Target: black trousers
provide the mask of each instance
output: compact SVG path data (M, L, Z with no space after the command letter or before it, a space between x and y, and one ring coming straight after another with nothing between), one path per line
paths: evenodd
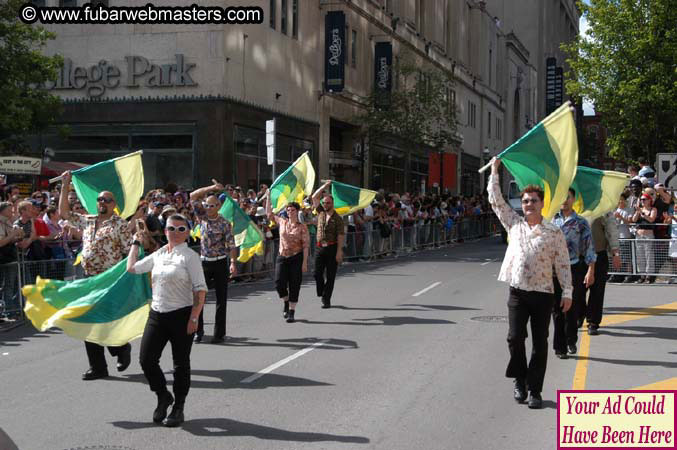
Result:
M587 305L585 312L585 316L589 326L598 327L602 319L604 298L609 264L608 255L606 251L597 252L597 258L595 266L595 279L594 283L589 289L589 293Z
M90 368L93 370L98 372L107 371L107 365L105 357L104 347L98 344L85 341L85 346ZM122 346L107 346L108 350L111 356L117 357L125 351L131 351L131 345L128 343ZM85 275L84 278L87 278L93 275Z
M553 294L531 291L526 291L510 287L508 300L509 328L507 340L510 353L510 359L506 371L506 377L521 379L526 379L530 392L541 393L547 364L548 338L549 325L553 302ZM530 320L532 340L532 351L530 360L527 366L525 341L527 337L527 324Z
M562 289L557 279L554 279L555 296L554 305L552 311L554 328L553 347L556 352L567 353L567 345L576 345L578 337L578 325L579 311L584 314L581 304L585 305L585 298L586 292L584 284L584 280L587 269L587 265L580 260L578 263L571 265L573 294L572 292L572 306L565 314L562 310L561 304L562 294Z
M192 307L191 306L165 313L160 313L151 309L143 334L140 351L140 364L153 392L160 393L167 390L167 385L165 377L159 364L160 358L168 341L171 345L174 368L174 376L173 391L177 404L182 404L187 396L191 384L190 375L190 354L194 335L186 333Z
M85 341L85 346L90 368L98 372L107 371L107 365L104 351L104 347L98 344ZM131 345L128 343L122 346L107 346L109 352L112 356L117 357L125 351L131 351Z
M314 277L316 282L317 294L322 299L323 304L330 305L338 266L336 261L337 247L337 243L326 247L319 247L315 259L315 264Z
M229 274L228 258L216 261L203 261L202 265L206 281L210 289L215 289L216 299L216 308L214 328L214 337L220 338L226 336L227 294L227 289ZM203 321L204 307L200 314L197 333L200 337L204 335L204 319Z
M275 283L277 292L281 298L289 296L288 301L292 303L297 303L299 298L299 294L302 282L303 251L290 257L285 257L278 255L276 264Z

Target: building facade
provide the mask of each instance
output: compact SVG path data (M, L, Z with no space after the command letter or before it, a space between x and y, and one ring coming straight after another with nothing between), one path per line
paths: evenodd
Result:
M480 193L484 182L476 170L545 116L545 59L559 50L559 45L578 33L578 16L572 0L531 1L533 10L514 0L488 2L472 0L324 0L309 2L298 0L261 0L249 2L264 9L263 24L248 25L47 25L58 36L45 51L66 58L60 77L48 86L66 102L61 122L70 129L67 138L53 132L35 137L36 148L52 147L56 160L91 163L142 149L148 188L174 182L189 189L206 184L213 178L248 188L272 181L273 173L266 161L265 121L276 118L277 175L305 151L310 153L320 179L332 178L353 184L399 192L438 189L468 195ZM358 119L374 86L375 46L383 42L391 43L393 58L406 51L422 65L441 70L455 80L444 100L455 112L458 125L457 141L437 149L394 136L367 142ZM341 44L344 78L343 90L336 91L324 85L325 59L325 17L338 10L345 16L344 40ZM146 3L138 0L108 0L110 6L140 6ZM237 2L201 2L224 7ZM58 6L58 0L45 0L46 6ZM557 20L561 27L550 26Z

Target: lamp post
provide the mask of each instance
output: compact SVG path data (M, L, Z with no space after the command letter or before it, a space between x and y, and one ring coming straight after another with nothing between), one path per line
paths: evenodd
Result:
M487 146L485 146L482 152L482 166L484 166L489 161L491 152ZM483 172L482 177L482 193L486 188L486 182L487 178L486 172Z

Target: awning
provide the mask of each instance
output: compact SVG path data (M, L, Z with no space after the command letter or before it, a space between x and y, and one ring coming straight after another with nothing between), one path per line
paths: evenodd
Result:
M88 166L88 164L75 162L70 162L50 161L48 162L43 162L42 167L41 176L47 176L52 177L61 175L64 171L72 171Z

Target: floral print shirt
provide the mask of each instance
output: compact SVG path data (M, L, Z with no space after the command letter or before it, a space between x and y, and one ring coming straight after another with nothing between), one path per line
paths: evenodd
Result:
M220 215L213 219L208 218L207 214L200 201L193 201L192 205L198 219L201 230L200 244L201 242L201 256L211 258L227 256L230 250L236 247L231 225L229 221Z
M86 275L90 276L99 274L109 269L127 256L132 242L132 235L127 222L119 216L114 214L111 218L103 222L97 227L97 216L76 214L72 212L69 221L72 225L83 232L82 240L83 244L81 264Z
M487 188L489 201L494 211L509 234L509 243L499 275L498 280L509 283L510 286L521 290L554 293L553 277L557 277L563 291L562 298L572 298L572 279L566 242L563 234L558 227L544 221L532 227L520 216L507 205L501 193L497 176L490 175Z
M303 223L300 222L295 225L288 219L279 216L275 216L275 220L279 227L280 243L279 254L283 257L291 257L301 252L305 249L309 247L310 238L307 226Z

